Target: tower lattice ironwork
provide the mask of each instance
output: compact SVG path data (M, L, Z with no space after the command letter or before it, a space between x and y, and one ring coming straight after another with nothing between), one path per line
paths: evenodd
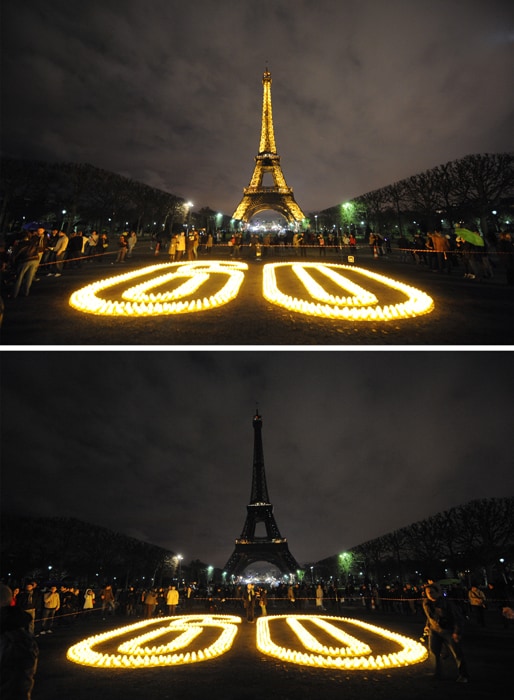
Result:
M240 537L235 542L235 548L225 567L224 571L230 576L238 576L251 564L258 561L264 561L275 565L284 574L296 574L300 567L290 552L286 539L281 536L273 514L273 507L269 499L265 472L262 439L262 417L256 412L253 418L254 438L253 472L250 502L247 506L247 517ZM265 535L259 536L255 534L258 523L264 523Z
M243 189L244 194L242 199L233 215L233 219L248 222L255 214L268 209L278 212L284 216L289 223L298 223L305 218L293 195L293 189L288 186L282 171L276 148L272 112L271 89L271 74L266 67L262 80L263 86L263 100L261 133L259 151L255 159L255 166L249 186ZM263 186L263 180L265 173L271 173L273 180L273 186Z

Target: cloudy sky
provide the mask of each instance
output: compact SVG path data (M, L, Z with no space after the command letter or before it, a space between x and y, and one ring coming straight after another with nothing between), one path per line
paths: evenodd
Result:
M257 403L263 419L263 440L268 489L278 527L300 564L315 561L476 498L514 495L511 440L514 373L510 355L500 352L222 352L8 352L2 362L2 421L3 445L2 508L29 514L72 516L175 550L188 561L198 557L207 564L224 567L242 530L250 497L254 439L252 419Z
M272 95L277 147L285 177L304 213L317 211L470 153L512 151L512 57L513 21L511 0L222 0L90 0L81 3L64 0L2 0L2 152L10 156L91 163L192 200L195 210L205 206L232 215L252 174L260 136L263 71L267 63L273 78Z

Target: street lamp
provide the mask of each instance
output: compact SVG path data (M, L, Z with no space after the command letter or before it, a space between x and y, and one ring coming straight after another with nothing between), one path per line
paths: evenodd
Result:
M64 231L65 216L67 212L64 208L62 211L62 223L60 229L62 231Z
M191 208L193 207L193 203L189 201L184 204L186 208L186 233L188 233L190 221L191 213Z
M317 234L318 230L318 222L317 224L318 219L318 215L315 215L315 231Z
M183 556L179 554L178 556L177 554L178 564L178 582L180 585L181 575L181 562L183 558Z

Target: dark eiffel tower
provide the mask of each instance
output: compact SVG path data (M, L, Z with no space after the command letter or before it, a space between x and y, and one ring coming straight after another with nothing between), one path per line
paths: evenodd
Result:
M228 576L240 576L249 564L259 561L265 561L274 565L284 574L296 574L300 567L290 552L288 547L287 540L281 536L273 514L273 507L269 499L265 473L262 440L262 417L256 412L253 418L254 438L254 449L251 497L250 502L247 506L247 516L240 538L235 540L235 548L224 569ZM264 523L266 536L256 536L255 531L258 523Z

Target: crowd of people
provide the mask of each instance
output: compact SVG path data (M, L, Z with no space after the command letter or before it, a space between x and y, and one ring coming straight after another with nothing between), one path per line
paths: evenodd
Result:
M462 637L467 625L486 626L486 609L494 614L487 619L514 631L514 592L503 581L480 587L474 583L468 587L456 582L446 586L429 579L422 585L396 583L382 587L374 585L345 586L323 581L294 583L281 583L271 586L243 583L226 586L209 584L202 587L195 583L171 584L167 586L131 586L115 588L112 584L81 589L75 586L49 584L40 589L36 580L29 580L20 588L0 584L0 665L2 698L30 698L39 655L38 637L51 634L57 629L75 624L86 614L93 614L104 620L117 616L148 619L191 613L240 613L249 624L270 611L341 615L346 607L363 607L369 612L375 611L419 617L422 640L426 642L432 658L434 676L439 679L443 672L443 658L449 655L455 661L458 682L469 682L469 672L462 643Z
M470 280L492 279L498 273L505 274L507 285L514 285L514 245L510 232L501 231L498 235L490 234L484 238L480 237L478 244L466 239L457 228L450 234L436 229L425 234L418 231L411 240L402 235L396 241L401 261L408 262L427 267L432 272L444 274L458 274ZM373 240L374 258L387 254L382 243Z
M19 295L28 296L34 281L38 279L37 275L58 278L62 276L64 271L79 268L86 263L99 263L105 260L106 253L110 252L110 242L106 233L94 231L87 235L80 231L69 234L57 228L47 231L43 226L24 230L10 237L1 251L1 259L2 287L7 287L7 295L2 288L2 294L15 300ZM113 248L117 255L111 264L122 263L131 258L138 239L135 231L125 231L118 235Z
M100 588L89 586L82 590L76 587L50 585L41 590L33 579L20 588L13 588L13 603L29 613L32 619L31 631L51 633L54 623L71 624L82 611L100 611L103 618L114 614L131 616L150 617L175 613L176 609L187 610L203 608L220 611L240 606L248 591L246 584L200 586L196 583L146 587L133 585L115 588L110 583ZM358 607L401 615L420 615L426 586L398 582L388 585L337 586L332 582L304 583L277 583L271 586L258 586L252 589L258 601L266 592L266 605L275 608L287 607L300 611L319 608L337 615L346 607ZM465 618L474 621L481 626L485 625L484 609L496 610L505 627L510 623L508 610L514 603L514 591L501 582L481 587L474 584L468 588L461 583L444 586L445 597L452 600ZM35 620L40 624L35 631Z
M482 245L476 245L460 236L458 227L451 233L434 230L427 233L417 232L411 239L403 236L396 238L370 231L366 241L358 241L353 232L335 231L301 231L280 235L269 232L263 234L235 232L229 235L225 232L211 233L192 228L177 234L153 236L150 246L154 255L171 262L196 261L201 253L209 257L216 245L222 254L238 260L244 256L259 258L288 255L294 257L328 256L344 261L351 260L367 246L374 259L396 257L402 262L412 262L436 273L461 275L471 280L492 279L498 273L504 274L508 285L514 285L514 244L510 233L489 234ZM109 238L105 232L92 231L87 235L80 231L68 234L56 228L49 231L42 227L28 229L10 237L1 253L2 295L15 299L21 295L28 296L33 282L41 276L60 278L65 270L80 268L87 263L99 263L105 261L107 255L112 265L123 264L132 258L138 237L135 231L125 231Z

